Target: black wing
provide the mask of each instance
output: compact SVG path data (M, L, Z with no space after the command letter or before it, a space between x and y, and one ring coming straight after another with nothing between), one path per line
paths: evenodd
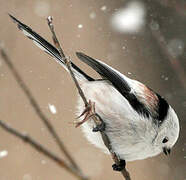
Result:
M120 73L109 66L90 57L82 53L78 52L76 54L78 58L90 66L96 71L103 77L110 81L113 85L128 101L133 108L139 113L147 117L149 117L151 113L149 111L145 106L143 103L142 104L132 92L131 94L131 88L126 79L125 76Z

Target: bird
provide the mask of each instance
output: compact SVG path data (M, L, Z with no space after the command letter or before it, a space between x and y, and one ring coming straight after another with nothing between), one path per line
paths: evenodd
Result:
M95 110L97 115L98 113L103 122L102 128L98 128L95 123L91 118L85 121L84 112L83 114L80 122L83 133L90 143L103 150L103 152L108 153L109 152L104 143L101 136L100 131L104 131L109 138L112 149L120 159L120 164L113 164L113 170L120 171L124 169L127 161L131 161L140 160L155 156L163 152L165 155L169 155L179 136L180 127L179 126L179 120L175 111L168 103L165 99L153 90L144 84L136 80L131 79L105 63L97 59L91 57L81 52L75 52L78 58L96 71L102 78L96 79L91 77L71 61L71 67L74 74L77 79L79 84L85 95L85 97L95 103ZM46 52L56 60L63 67L68 71L63 58L60 55L58 50L46 40L28 26L9 14L12 20L16 23L18 28L41 49ZM84 103L79 96L77 103L77 113L83 112L85 110ZM84 117L84 122L82 123Z

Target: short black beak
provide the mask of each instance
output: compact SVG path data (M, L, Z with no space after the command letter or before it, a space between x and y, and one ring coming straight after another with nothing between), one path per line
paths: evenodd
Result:
M165 155L169 155L171 151L171 149L166 147L163 147L163 151Z

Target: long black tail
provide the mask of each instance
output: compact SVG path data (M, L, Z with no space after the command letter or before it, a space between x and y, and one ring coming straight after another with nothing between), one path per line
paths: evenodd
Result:
M61 65L68 71L66 66L63 60L60 55L59 51L52 45L42 37L31 29L31 28L21 22L17 19L11 15L9 13L9 15L13 21L17 24L17 26L24 34L25 35L30 39L41 49L53 57L54 57L57 62ZM72 64L72 68L75 74L78 78L84 78L90 81L91 81L95 80L93 78L89 76L79 68L73 63Z

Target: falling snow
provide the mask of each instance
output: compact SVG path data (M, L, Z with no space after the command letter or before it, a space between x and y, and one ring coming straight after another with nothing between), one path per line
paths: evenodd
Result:
M170 78L164 75L161 75L161 78L166 81Z
M127 47L123 46L122 49L125 50L126 48Z
M0 151L0 158L3 158L7 156L8 155L8 151L4 150L2 151Z
M115 31L126 33L136 33L140 31L145 24L145 19L146 11L143 3L139 2L129 2L127 6L124 8L120 9L114 13L111 19L111 23L112 27Z
M91 12L89 16L91 20L92 19L95 19L96 17L96 13L95 12Z
M107 9L107 7L105 5L100 8L102 12L103 11L106 11Z
M184 42L182 40L178 39L173 39L169 41L167 47L168 51L171 56L175 58L183 54L184 50Z
M49 110L50 110L52 114L56 114L57 112L56 107L54 105L50 104L48 104Z
M150 26L151 30L155 31L159 30L159 25L156 21L152 21L150 24Z
M166 82L169 78L167 77L165 77Z
M79 29L83 28L83 26L84 25L80 24L78 26Z

